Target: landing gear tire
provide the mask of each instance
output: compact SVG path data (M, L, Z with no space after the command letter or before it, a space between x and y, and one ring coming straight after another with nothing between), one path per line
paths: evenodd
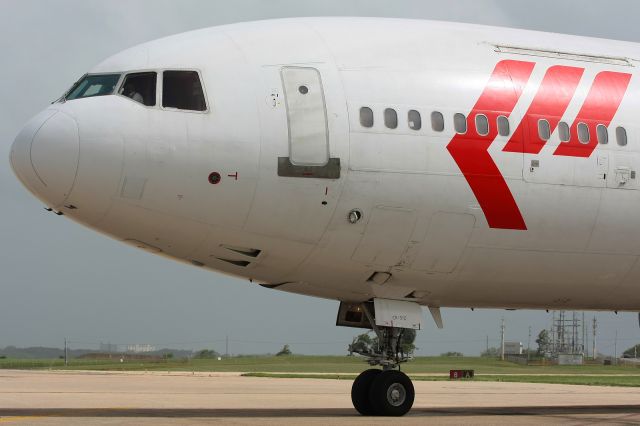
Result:
M376 414L376 411L372 405L370 398L370 389L373 382L383 371L379 369L370 369L361 373L355 380L352 386L351 397L354 408L361 414L365 416L371 416Z
M393 370L388 370L374 376L369 391L369 402L374 410L374 414L381 416L403 416L410 410L413 404L415 396L415 391L411 379L405 374L399 371Z

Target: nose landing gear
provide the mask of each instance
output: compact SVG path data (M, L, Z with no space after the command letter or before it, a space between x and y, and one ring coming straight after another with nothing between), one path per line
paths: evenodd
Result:
M350 346L349 350L365 357L367 362L372 366L380 365L382 369L369 369L360 374L355 380L352 386L351 395L353 406L361 414L367 416L404 416L412 407L415 396L414 386L410 378L404 373L399 370L400 364L409 361L411 357L403 351L401 342L406 329L395 327L377 326L373 315L368 305L364 304L360 307L368 319L368 323L377 336L377 344L373 347L365 348Z

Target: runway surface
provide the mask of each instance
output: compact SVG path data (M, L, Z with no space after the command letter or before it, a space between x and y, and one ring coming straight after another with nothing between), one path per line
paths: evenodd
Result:
M389 424L389 418L365 418L357 415L350 403L350 381L315 379L277 379L242 377L235 373L119 373L0 370L0 424L69 425L107 425L126 424L149 425L222 424L244 425L249 424L272 425L292 424L319 425L352 425ZM401 425L506 424L640 424L640 389L632 388L510 383L470 382L432 382L416 381L416 402L410 414L392 422Z

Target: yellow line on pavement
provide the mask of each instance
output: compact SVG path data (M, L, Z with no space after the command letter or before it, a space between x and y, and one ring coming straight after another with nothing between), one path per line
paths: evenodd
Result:
M48 417L50 416L12 416L8 417L0 417L0 423L8 423L21 421L28 420L32 420L40 418Z

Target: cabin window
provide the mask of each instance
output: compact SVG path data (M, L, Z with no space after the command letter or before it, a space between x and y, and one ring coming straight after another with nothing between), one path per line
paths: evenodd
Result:
M66 100L71 100L89 97L102 96L113 94L115 87L120 79L121 74L102 74L100 75L86 75L82 78L69 90L64 98Z
M360 125L366 128L370 128L373 127L374 123L374 115L372 109L368 107L361 107L360 110Z
M390 129L396 129L398 125L398 118L396 110L395 110L391 108L387 108L384 112L384 118L385 126Z
M431 126L433 131L438 132L442 132L444 129L444 117L442 113L437 111L435 111L431 113Z
M616 132L616 136L617 142L619 146L626 146L628 141L627 138L627 132L625 128L623 127L617 127Z
M498 127L499 135L504 137L510 135L510 126L509 119L505 116L499 116L497 119L497 123Z
M597 131L597 136L599 144L608 144L608 131L607 127L601 124L599 124L596 129Z
M584 144L588 144L590 141L590 133L587 124L583 123L579 123L577 128L578 130L578 139L580 143Z
M550 123L545 119L541 119L539 120L538 121L538 130L539 138L544 141L548 141L549 140L551 135L550 128Z
M410 129L418 131L422 128L421 116L419 112L415 110L410 110L408 113L408 124Z
M561 142L566 142L570 141L571 136L570 135L570 129L569 125L565 122L560 122L558 126L559 137Z
M164 71L163 76L163 85L162 106L165 108L173 108L181 110L198 111L206 111L206 105L205 97L199 75L196 71Z
M467 120L465 115L461 113L456 113L454 116L454 125L455 131L459 134L465 134L467 131Z
M481 136L485 136L489 134L489 122L487 116L482 114L477 114L475 120L477 133Z
M157 72L143 72L141 73L133 73L126 76L122 85L119 91L120 94L146 106L156 106L156 92Z

